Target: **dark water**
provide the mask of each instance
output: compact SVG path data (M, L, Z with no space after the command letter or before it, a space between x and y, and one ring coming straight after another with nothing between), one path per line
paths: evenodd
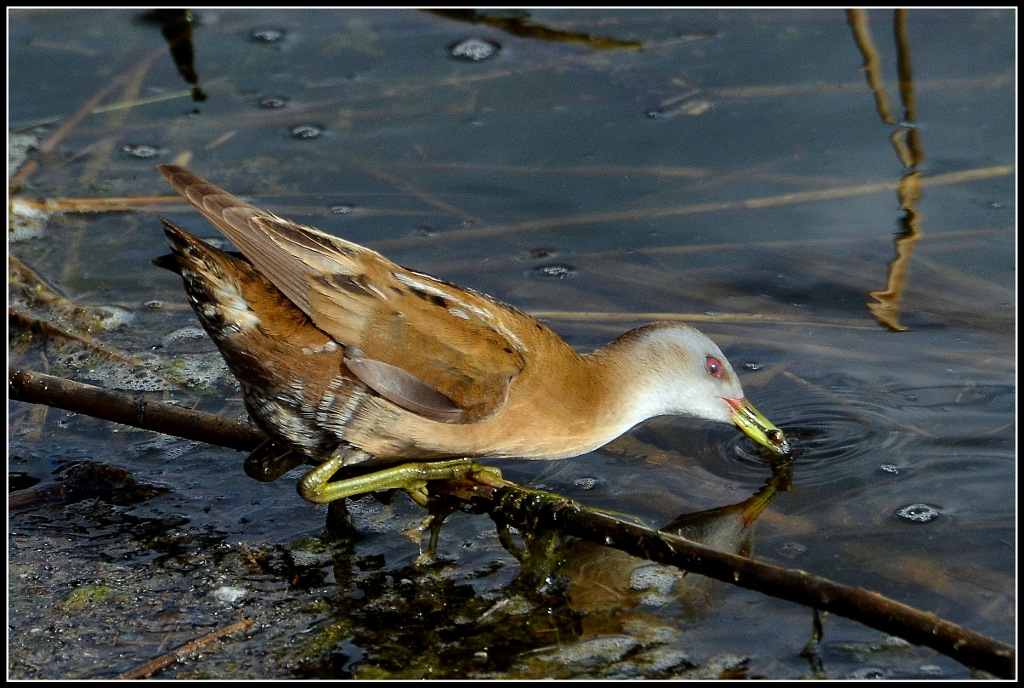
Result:
M166 250L154 210L206 238L217 232L176 200L153 166L177 161L278 214L374 247L397 262L488 293L541 317L576 347L589 351L644 321L678 317L715 338L740 373L749 399L795 441L792 485L761 515L751 547L756 557L868 588L1012 644L1015 625L1015 15L1008 10L909 11L900 25L892 11L872 10L861 43L877 50L878 91L873 90L852 26L841 11L550 11L466 18L411 11L199 11L192 32L194 85L175 67L159 24L130 11L17 11L10 13L10 145L34 144L13 191L19 201L85 199L64 207L96 211L84 201L125 197L108 212L52 213L11 235L10 252L68 300L43 300L33 281L12 278L11 364L241 417L238 393L185 303L179 279L148 264ZM550 589L524 581L487 517L455 515L441 534L441 563L414 569L417 546L401 534L424 515L403 497L389 506L363 499L352 506L362 540L322 543L323 509L302 502L293 489L299 473L265 486L243 475L240 454L11 401L9 419L11 484L37 491L11 514L9 547L12 678L110 677L246 617L256 624L161 671L157 677L658 677L679 676L966 678L970 671L955 662L839 617L827 618L817 666L798 656L812 632L809 610L725 585L685 593L677 578L604 553L571 550ZM732 428L683 419L657 419L598 453L559 462L504 462L506 477L662 526L680 514L740 503L762 487L770 472L764 457ZM455 57L451 47L473 37L499 49L479 62Z

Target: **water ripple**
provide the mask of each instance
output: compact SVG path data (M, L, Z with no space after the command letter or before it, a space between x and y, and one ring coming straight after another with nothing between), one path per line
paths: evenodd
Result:
M771 418L785 433L791 444L794 476L801 486L830 484L848 478L851 473L862 470L863 460L872 455L879 457L879 465L893 466L882 457L890 457L908 440L908 433L890 418L894 409L860 400L851 400L839 406L822 406L815 399L779 410L773 409ZM746 436L736 435L727 448L728 455L747 468L761 472L770 456Z

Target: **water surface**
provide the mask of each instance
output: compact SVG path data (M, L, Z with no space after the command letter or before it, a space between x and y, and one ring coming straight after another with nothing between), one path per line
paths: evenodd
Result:
M65 208L96 211L96 199L122 198L107 212L58 212L11 236L10 253L68 300L54 304L12 279L12 367L31 368L238 417L245 412L209 341L198 337L178 278L148 264L166 250L156 212L208 239L217 233L172 194L153 166L177 161L275 213L381 250L396 262L487 293L539 316L581 351L596 348L631 327L666 317L691 322L718 342L740 373L749 399L792 437L797 448L792 483L759 519L751 548L753 556L874 590L1009 643L1015 627L1015 14L1003 10L870 11L858 32L842 11L547 11L468 18L413 11L198 10L192 34L196 84L176 68L158 24L132 11L21 10L10 13L10 140L35 145L14 184L15 199L66 201ZM299 472L265 485L244 476L240 454L12 401L9 407L10 479L44 495L11 513L10 674L17 678L111 677L242 617L257 625L156 674L160 677L804 677L967 678L968 669L929 650L899 644L860 624L831 616L814 665L798 655L812 633L809 610L734 587L701 588L697 603L673 592L610 592L582 611L585 583L571 573L594 554L573 552L554 589L526 585L486 517L455 515L441 534L441 564L412 567L419 548L401 534L424 515L404 497L389 506L363 499L352 507L361 540L323 543L324 512L294 494ZM502 462L507 478L662 526L684 513L741 503L762 487L770 472L765 458L732 428L682 419L656 419L600 452L561 462ZM83 462L100 466L99 489L50 494L42 488L69 483ZM470 38L498 47L487 60L460 59L451 49ZM109 488L115 468L156 493ZM36 318L62 330L41 341ZM874 49L878 69L862 69Z

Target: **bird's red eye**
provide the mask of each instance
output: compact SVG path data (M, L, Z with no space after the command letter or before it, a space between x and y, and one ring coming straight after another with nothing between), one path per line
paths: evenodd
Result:
M720 378L724 374L725 370L721 360L713 356L707 356L705 365L707 373L715 378Z

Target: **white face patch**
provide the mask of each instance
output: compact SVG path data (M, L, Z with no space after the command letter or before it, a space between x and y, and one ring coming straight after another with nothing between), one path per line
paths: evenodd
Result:
M738 380L718 346L700 332L685 325L645 328L641 335L631 340L628 353L632 361L639 363L643 373L633 391L636 398L631 402L635 412L632 420L638 421L657 415L685 415L730 423L732 411L725 399L738 399L744 396ZM707 367L707 361L712 358L717 359L717 364L723 368L721 374L712 376Z

